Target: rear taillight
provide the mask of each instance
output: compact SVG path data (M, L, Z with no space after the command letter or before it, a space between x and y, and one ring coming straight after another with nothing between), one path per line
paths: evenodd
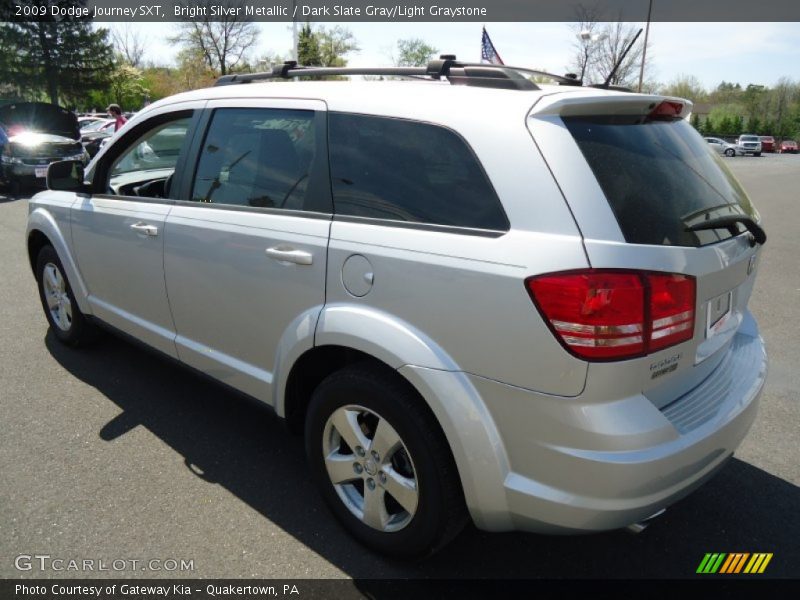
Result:
M526 280L526 286L535 304L557 337L568 350L580 358L590 360L616 360L640 356L691 339L694 331L695 279L690 276L640 271L606 270L590 269L533 277Z

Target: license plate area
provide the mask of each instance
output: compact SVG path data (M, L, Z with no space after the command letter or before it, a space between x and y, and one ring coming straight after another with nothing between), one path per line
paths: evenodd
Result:
M707 304L707 311L706 338L710 338L714 336L723 329L731 315L732 300L733 292L729 291L710 300Z
M45 178L47 174L47 166L43 167L37 167L34 169L35 173L35 177L40 178Z

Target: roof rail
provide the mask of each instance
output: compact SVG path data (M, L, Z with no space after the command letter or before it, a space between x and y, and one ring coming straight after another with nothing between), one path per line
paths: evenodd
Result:
M529 79L527 75L550 77L561 85L582 86L582 81L572 74L562 76L528 68L480 63L466 63L457 61L455 55L441 55L439 59L430 61L426 67L311 67L299 65L294 61L287 61L267 72L246 74L225 75L217 79L215 86L251 83L259 81L305 77L340 76L345 75L362 75L402 77L436 80L447 79L451 84L494 88L524 90L536 90L540 88Z

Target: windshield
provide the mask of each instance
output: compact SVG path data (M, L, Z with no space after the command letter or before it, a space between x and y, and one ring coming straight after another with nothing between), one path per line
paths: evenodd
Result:
M724 229L691 232L685 229L699 221L729 215L742 215L757 219L757 215L746 194L724 163L686 120L652 121L640 117L600 116L595 117L566 117L564 121L590 166L614 213L625 239L628 243L697 247L731 237L731 231Z
M744 142L757 142L761 139L757 136L744 136L744 135L740 137L740 140Z

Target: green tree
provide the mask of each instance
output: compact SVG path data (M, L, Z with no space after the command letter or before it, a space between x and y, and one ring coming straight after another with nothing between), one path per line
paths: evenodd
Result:
M699 114L698 116L695 112L692 116L690 121L692 126L697 130L700 131L701 126L700 123Z
M745 115L751 120L763 113L763 104L766 94L766 88L762 85L749 84L741 97L745 112Z
M145 98L149 93L149 89L145 87L143 80L142 74L140 70L124 62L120 62L116 66L112 74L109 90L114 102L125 108L138 108L142 106Z
M319 41L310 24L307 22L302 27L298 36L298 64L306 66L322 66L322 58Z
M401 67L407 67L426 66L428 63L440 50L428 44L424 40L417 38L410 38L397 40L397 56L393 58L394 65Z
M672 81L661 89L661 93L665 95L689 99L695 102L704 102L708 95L702 83L695 76L682 74L678 76Z
M760 119L755 116L748 119L746 127L746 132L756 134L760 134L762 127Z
M360 49L352 32L340 26L336 26L331 29L321 27L316 33L319 43L320 53L323 66L329 66L334 67L347 65L347 55L354 52L358 52Z
M714 122L710 116L707 116L704 124L702 130L702 132L706 135L717 133Z
M360 49L352 33L347 29L340 26L336 26L330 29L321 26L315 30L307 21L300 30L298 38L298 64L309 66L336 67L342 67L347 65L347 55Z
M63 103L70 104L78 102L90 91L103 89L108 83L113 66L113 53L106 28L94 30L90 21L74 19L53 20L48 9L47 16L38 21L0 23L0 48L13 49L13 54L6 57L0 77L3 83L14 85L22 96L31 99L47 98L53 104ZM18 4L45 6L57 5L65 8L78 5L85 5L85 0L48 0L44 1L19 0Z

